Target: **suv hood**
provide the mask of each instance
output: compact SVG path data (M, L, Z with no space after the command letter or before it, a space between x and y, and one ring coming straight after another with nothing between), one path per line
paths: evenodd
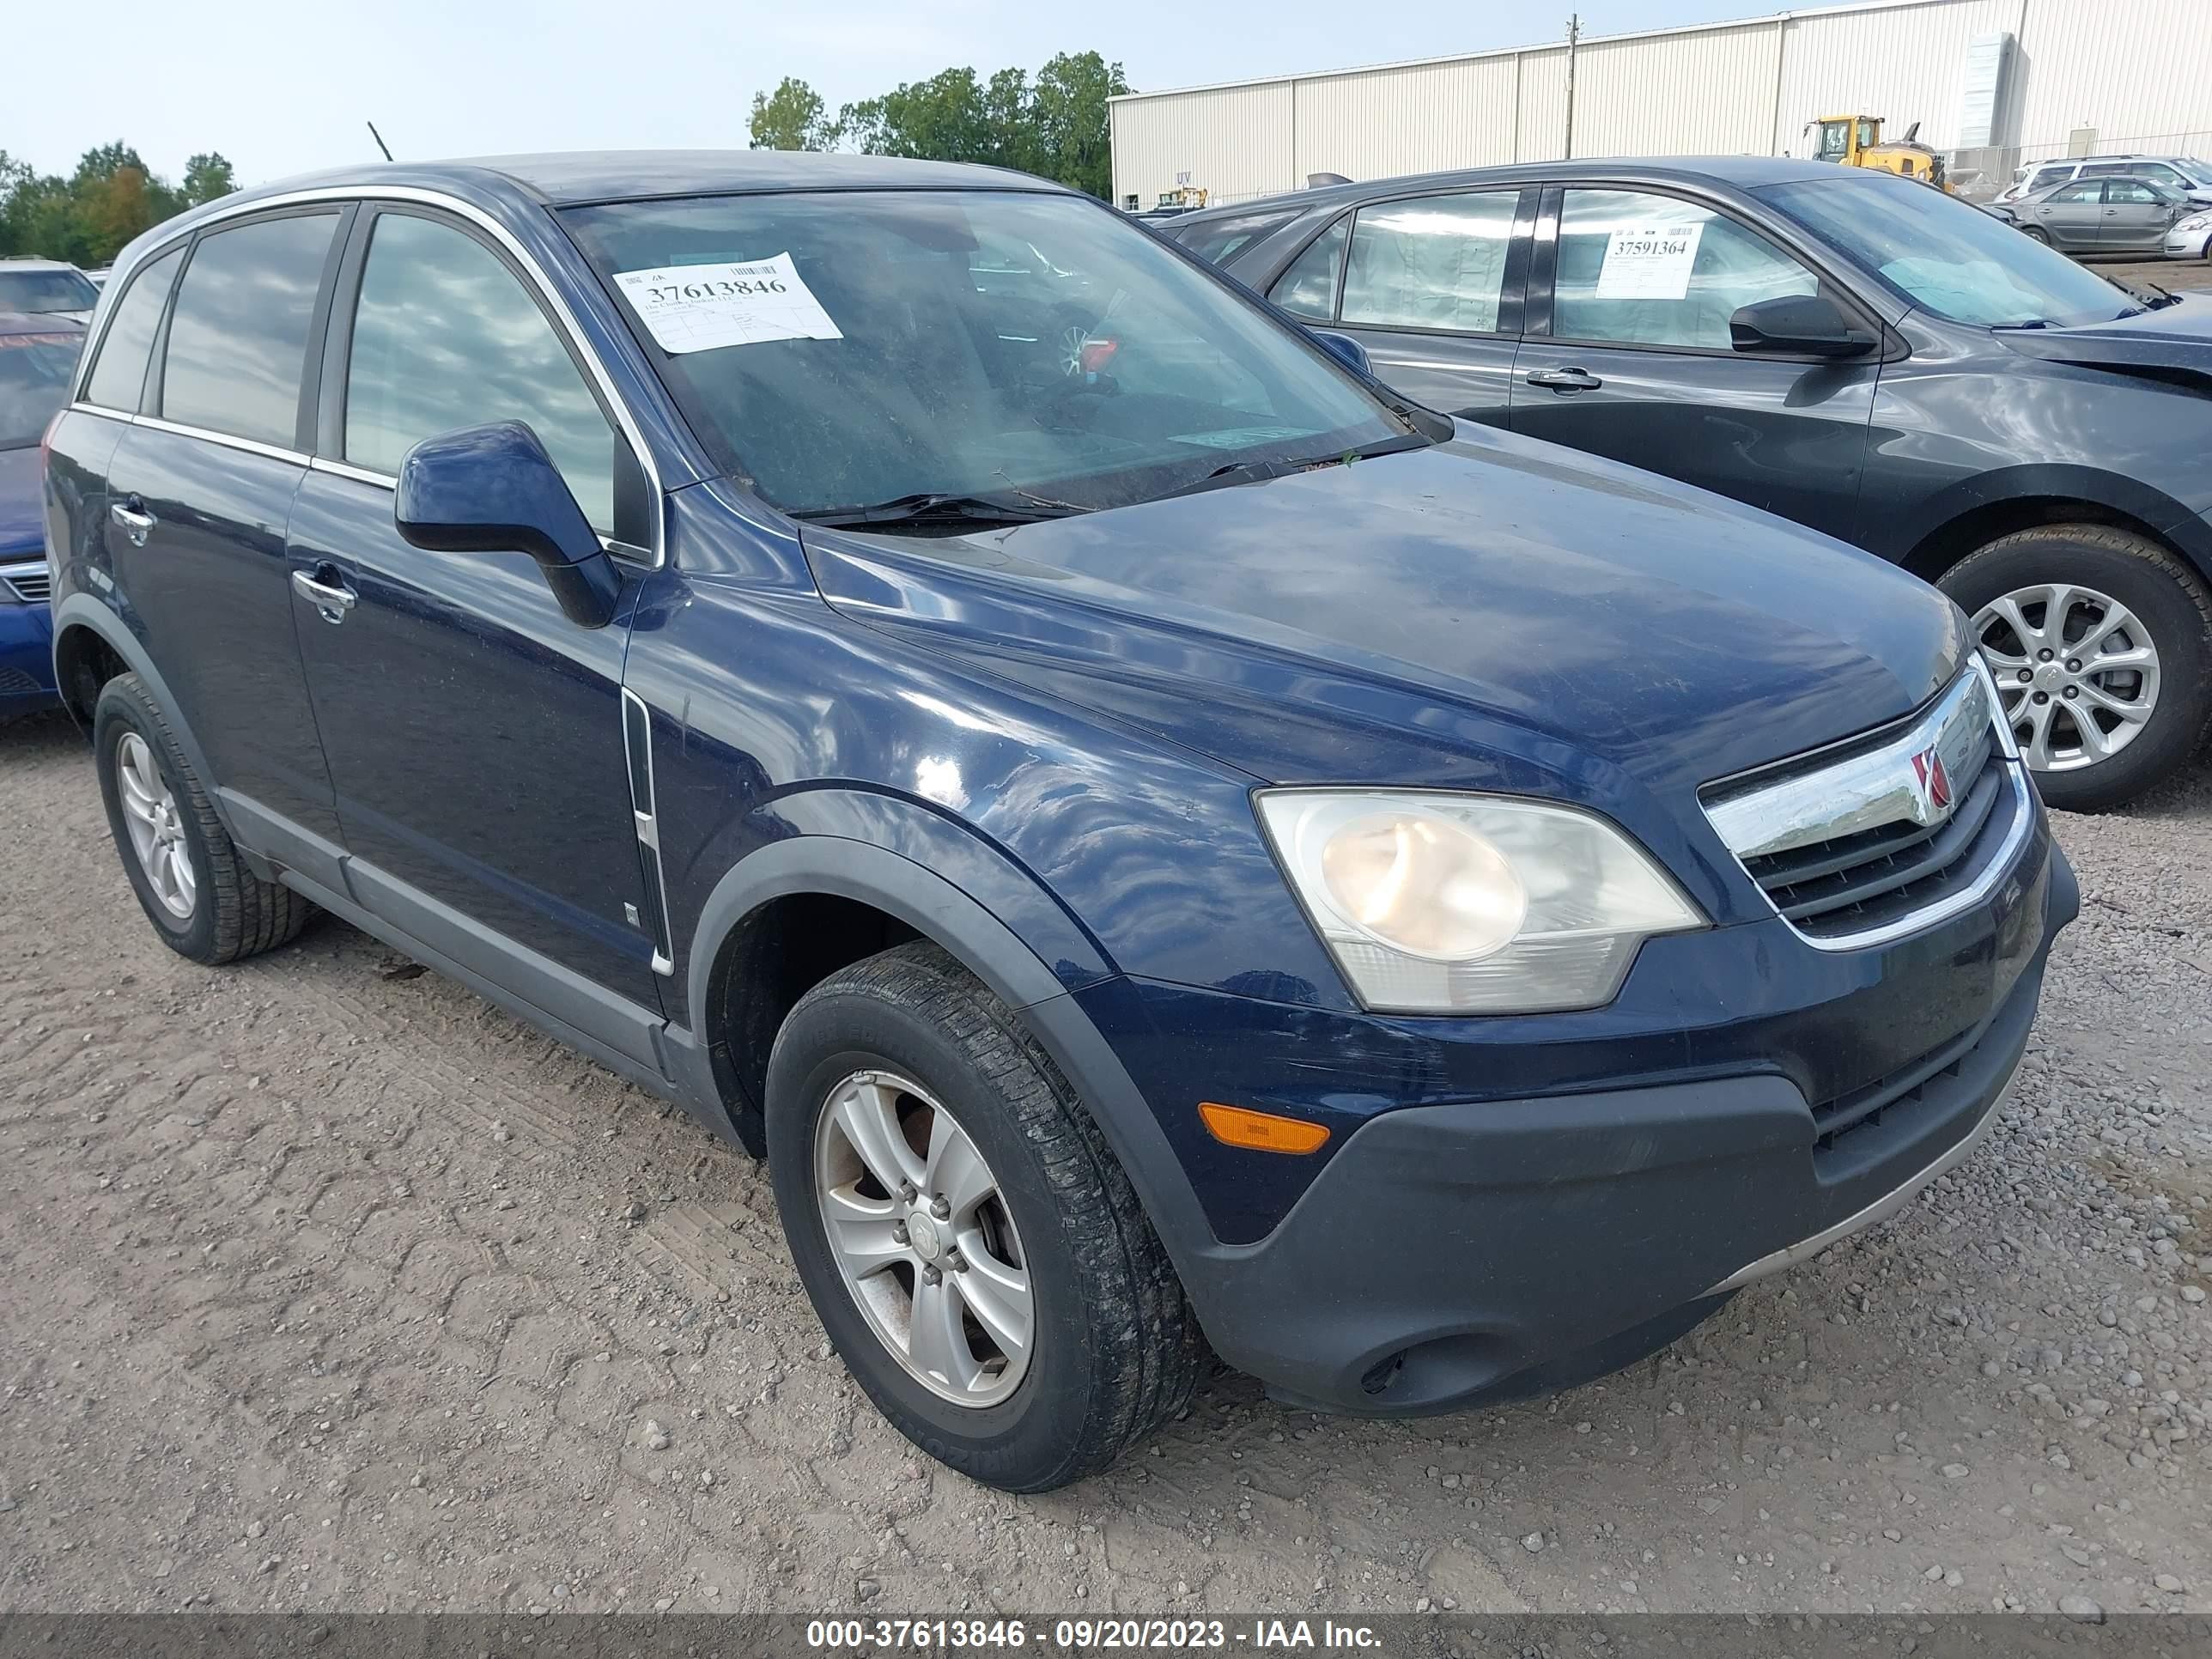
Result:
M1133 722L1270 781L1385 782L1541 790L1591 800L1615 793L1594 775L1614 766L1668 793L1839 738L1911 711L1950 678L1961 658L1962 624L1948 600L1871 556L1696 489L1547 444L1463 425L1456 440L1436 447L1064 520L936 540L803 528L817 578L830 604L878 626L913 631L1001 675Z
M2201 392L2212 392L2212 296L2187 291L2176 296L2175 302L2106 323L2063 329L2016 329L1999 331L1996 337L2015 353L2036 359L2140 374L2165 380L2185 380Z

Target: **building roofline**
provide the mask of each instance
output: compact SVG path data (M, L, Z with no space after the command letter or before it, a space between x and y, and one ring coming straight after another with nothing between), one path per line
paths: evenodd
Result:
M1175 97L1200 93L1293 84L1346 76L1565 52L1564 39L1437 56L1249 77L1119 94L1109 99L1109 106ZM1733 19L1584 37L1577 44L1583 48L1674 36L1716 33L1783 25L1797 20L1954 3L1955 0L1850 0L1850 3L1790 9Z

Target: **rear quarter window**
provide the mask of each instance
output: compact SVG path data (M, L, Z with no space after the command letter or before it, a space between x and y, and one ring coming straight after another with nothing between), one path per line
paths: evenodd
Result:
M139 410L150 354L163 309L182 257L178 248L143 266L132 277L116 304L87 386L85 401L104 407L130 412Z

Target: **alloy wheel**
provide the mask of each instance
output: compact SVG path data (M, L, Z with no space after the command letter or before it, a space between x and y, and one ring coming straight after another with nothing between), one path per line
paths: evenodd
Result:
M2014 589L1982 607L1972 618L1973 629L2024 757L2039 771L2067 771L2106 762L2143 732L2158 705L2160 662L2155 644L2143 623L2116 599L2091 589L2061 582Z
M126 732L117 746L115 763L119 799L134 854L153 893L167 912L180 921L191 920L197 905L197 879L177 803L145 740L137 732Z
M850 1074L829 1091L814 1133L816 1195L831 1255L871 1328L908 1374L944 1400L971 1408L1000 1404L1018 1389L1031 1363L1037 1327L1027 1260L999 1183L975 1143L946 1108L909 1078L874 1069Z

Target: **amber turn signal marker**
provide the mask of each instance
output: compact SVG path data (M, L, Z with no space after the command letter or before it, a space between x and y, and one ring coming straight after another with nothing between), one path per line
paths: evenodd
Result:
M1224 1144L1242 1148L1291 1154L1308 1154L1322 1146L1331 1133L1325 1126L1237 1107L1202 1101L1197 1109L1209 1133Z

